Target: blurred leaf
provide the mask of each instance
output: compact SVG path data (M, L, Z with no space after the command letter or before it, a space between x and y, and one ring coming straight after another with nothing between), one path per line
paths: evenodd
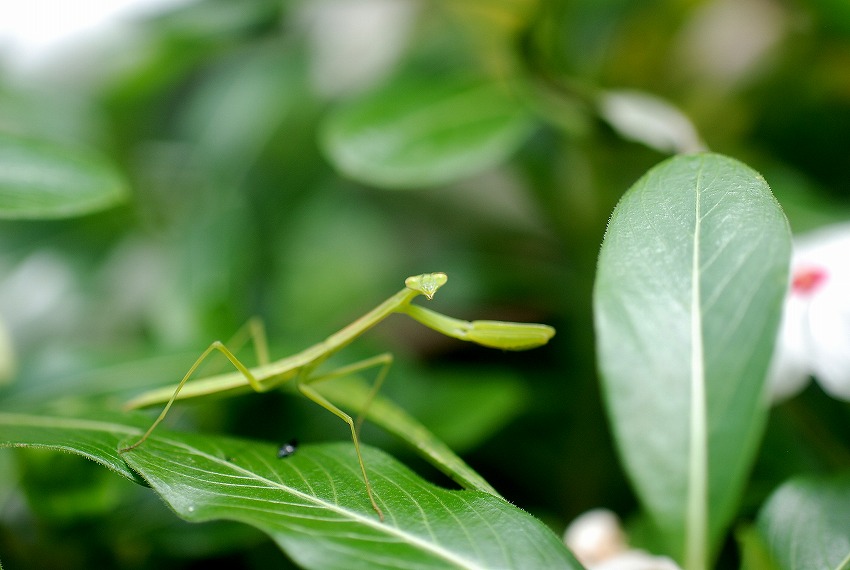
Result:
M231 170L240 175L253 164L262 149L293 107L293 100L303 95L305 81L294 57L285 51L285 46L272 44L231 58L213 70L199 90L183 121L184 129L205 160L205 167L215 172L214 176L239 179Z
M231 36L247 35L260 29L273 27L281 18L283 5L275 0L248 0L236 3L225 0L204 0L184 4L165 13L150 19L149 24L155 30L183 38L208 38L218 43Z
M143 445L120 456L150 484L182 518L195 522L222 519L245 522L268 533L295 561L306 568L495 568L581 568L554 533L528 514L502 500L484 493L444 490L427 483L388 456L372 448L363 448L364 458L386 519L381 523L369 502L351 444L330 444L300 447L295 455L284 460L276 460L276 445L217 437L161 432L153 435ZM48 446L82 454L108 466L114 463L119 440L142 433L135 425L66 418L29 416L21 414L0 414L4 427L4 444ZM65 427L65 439L58 443L59 427Z
M39 139L68 142L96 140L100 125L94 105L79 94L62 90L46 88L31 88L4 86L0 85L0 133Z
M482 491L500 497L497 491L438 438L423 425L395 403L379 394L371 396L371 386L354 379L320 384L319 392L336 404L354 413L367 409L366 416L368 420L405 441L425 459L465 489Z
M456 15L460 19L466 20L467 27L475 26L481 28L480 32L498 36L521 31L538 7L539 0L457 0L446 2L441 2L440 8Z
M141 434L143 427L150 423L144 416L138 415L132 420L130 415L120 414L104 415L99 418L76 418L8 412L0 412L0 447L35 447L77 453L98 463L137 483L141 483L138 475L129 468L117 451L119 442L131 434Z
M690 568L705 568L733 516L766 419L763 382L777 328L790 257L790 236L786 219L762 177L738 161L714 153L674 157L653 168L630 189L614 211L601 249L594 299L599 358L610 419L625 466L647 511L668 539L672 553Z
M107 516L125 500L128 490L135 490L134 486L108 472L95 463L67 453L55 453L46 449L23 449L17 456L22 488L27 492L29 508L41 518L72 524L76 520Z
M347 175L366 183L391 188L425 187L452 182L498 164L509 157L529 135L534 123L519 99L513 97L506 86L490 82L456 79L399 80L359 100L338 109L327 117L322 141L325 152L337 168Z
M540 0L449 0L435 3L435 7L449 15L451 19L444 21L445 28L451 31L451 36L462 37L464 41L457 46L457 52L451 56L457 58L459 53L465 55L469 50L477 63L495 77L504 77L516 72L516 46L539 8Z
M782 205L794 234L801 233L832 224L846 222L850 217L850 205L829 195L824 189L800 171L793 169L785 162L779 162L772 164L766 164L760 167L762 174L770 181L773 192Z
M845 35L850 35L850 4L841 0L815 0L806 4L807 8L812 9L821 22L824 27L843 33Z
M736 529L735 535L739 548L741 559L740 570L778 570L770 557L765 544L754 525L747 525Z
M503 370L478 367L474 370L464 369L439 374L429 371L433 381L412 386L412 390L419 389L411 394L418 401L404 407L416 413L426 425L431 425L434 433L459 453L474 448L523 412L528 403L528 394L520 378ZM405 375L405 383L410 385L409 375ZM475 402L475 406L470 406L469 402ZM412 409L418 403L419 409Z
M819 570L823 569L850 570L850 474L845 473L831 478L808 477L792 479L777 489L766 503L758 517L758 528L774 559L781 570Z
M408 251L399 240L392 224L379 209L352 193L336 187L314 190L308 200L295 211L286 233L282 235L275 254L281 260L274 272L274 290L280 295L270 320L294 336L309 338L313 334L327 334L335 326L344 324L369 308L368 303L377 302L376 291L386 291L387 296L402 286ZM338 277L345 274L345 286L340 287Z
M0 134L0 218L16 219L63 218L97 211L114 206L127 198L126 183L115 169L102 157L88 150L67 147L45 142L29 140Z
M6 384L10 382L14 375L17 367L14 349L6 327L1 319L0 322L0 385Z

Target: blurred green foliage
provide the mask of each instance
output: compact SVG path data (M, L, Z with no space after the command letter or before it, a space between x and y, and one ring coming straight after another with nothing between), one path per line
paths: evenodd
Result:
M590 302L596 259L608 215L626 188L667 153L628 138L600 104L609 90L630 89L664 98L685 113L708 148L746 161L767 178L797 232L850 217L845 168L850 123L850 12L841 1L432 0L387 2L203 0L140 22L106 48L70 54L41 75L24 79L10 70L0 77L0 130L7 136L96 152L125 180L130 197L117 207L68 219L0 221L0 317L11 341L17 372L0 396L3 409L37 405L66 411L106 405L115 409L134 391L175 382L211 339L226 339L252 315L263 316L277 357L319 340L398 289L407 275L444 270L452 279L437 301L452 316L548 322L559 330L551 345L534 353L498 354L445 339L401 320L387 322L340 357L354 359L390 349L398 356L385 392L464 452L467 460L510 500L560 530L579 512L602 505L628 516L637 509L614 452L598 394ZM229 524L188 525L176 519L151 493L77 458L0 449L0 557L7 567L188 568L212 560L240 567L281 566L281 553L256 530ZM847 407L823 396L816 386L774 411L741 516L752 518L765 496L790 474L849 464L850 434L829 425L846 425ZM346 439L345 425L306 401L270 394L185 406L177 423L189 429L242 435L270 441ZM499 389L469 426L465 383L484 389L490 381ZM448 92L470 84L485 86L500 102L465 102L458 109ZM431 476L428 466L369 428L363 437ZM0 370L11 370L11 358L0 335ZM400 178L381 176L381 168L411 166ZM355 169L339 157L340 148L362 160ZM407 129L397 115L421 114ZM730 541L720 563L737 557Z

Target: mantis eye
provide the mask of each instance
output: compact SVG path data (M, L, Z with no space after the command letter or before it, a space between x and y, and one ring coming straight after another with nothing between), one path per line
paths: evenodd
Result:
M430 300L432 299L437 290L447 282L447 274L440 272L436 273L427 273L416 276L408 277L405 281L406 288L422 293Z

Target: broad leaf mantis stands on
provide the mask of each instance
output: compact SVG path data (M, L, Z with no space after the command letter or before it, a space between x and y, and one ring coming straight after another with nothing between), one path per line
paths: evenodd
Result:
M324 340L298 353L274 362L268 362L267 350L255 339L260 365L249 370L221 341L215 341L201 354L176 387L151 391L140 395L127 403L126 408L131 409L166 403L161 413L138 441L120 451L125 452L141 445L164 419L175 400L235 391L243 391L248 387L258 392L264 392L278 387L291 379L300 393L337 416L348 424L369 499L373 508L383 521L383 514L376 501L361 454L358 433L360 424L318 392L312 385L319 382L350 375L374 367L380 367L367 401L367 407L383 383L392 361L392 356L386 353L323 373L316 373L318 367L329 357L393 313L402 313L445 335L489 347L507 350L526 350L546 344L556 331L548 325L484 320L465 321L443 315L410 303L416 296L423 295L430 300L447 281L446 273L427 273L407 278L403 289L355 321ZM214 350L225 355L238 372L199 379L186 383L200 365Z

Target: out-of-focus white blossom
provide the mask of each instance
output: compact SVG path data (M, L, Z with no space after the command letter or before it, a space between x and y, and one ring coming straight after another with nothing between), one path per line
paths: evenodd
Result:
M782 321L768 378L771 396L774 402L791 397L804 389L810 376L814 376L826 393L837 398L850 401L850 223L820 229L795 239L789 289L785 301Z
M684 113L667 101L651 94L632 90L619 90L605 92L599 99L599 110L603 119L624 138L635 141L662 152L696 152L706 148L693 124Z
M769 64L771 60L792 28L792 18L780 2L769 0L711 0L700 4L690 11L689 19L683 26L677 42L678 46L677 69L687 70L688 74L697 76L717 89L728 88L757 76L760 69Z
M629 548L626 536L617 515L606 509L594 509L579 516L569 526L564 533L564 541L579 561L589 570L681 570L670 558L654 556L643 551Z
M77 319L82 311L82 300L77 281L72 266L58 253L47 250L39 250L12 266L3 265L3 278L0 282L0 314L9 330L10 336L20 342L34 342L38 337L46 334L48 330L55 330Z
M617 516L611 511L604 509L595 509L584 513L575 519L566 530L564 537L565 542L582 564L588 565L597 563L627 550L626 538Z
M388 72L400 57L410 34L420 4L415 0L312 0L304 5L302 19L309 32L312 62L311 77L315 88L322 95L331 97L358 91L370 86Z

